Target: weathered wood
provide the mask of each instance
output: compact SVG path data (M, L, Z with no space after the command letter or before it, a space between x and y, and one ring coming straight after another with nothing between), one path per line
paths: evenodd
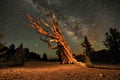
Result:
M50 39L40 39L43 41L48 43L49 48L54 49L56 49L58 46L59 44L61 46L61 50L62 54L61 53L62 59L62 63L64 64L65 63L69 64L73 63L74 64L78 63L76 59L73 57L72 52L70 48L70 47L62 34L62 32L57 23L57 22L52 14L50 14L46 20L48 21L46 23L42 18L40 21L36 20L32 20L34 19L29 15L28 14L28 18L31 24L29 25L34 28L38 31L38 32L44 36L45 36ZM53 42L56 42L56 45L52 46L49 44ZM45 26L42 26L43 25ZM44 27L46 28L43 28ZM45 29L47 30L44 30Z

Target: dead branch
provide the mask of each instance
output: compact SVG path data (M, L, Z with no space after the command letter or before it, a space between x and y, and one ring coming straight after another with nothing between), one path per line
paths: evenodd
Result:
M50 39L41 39L42 41L47 43L50 49L55 49L60 45L61 46L61 50L62 54L61 54L63 61L62 63L66 63L70 64L71 63L75 63L73 64L77 63L77 60L72 56L72 52L70 48L70 47L62 34L62 32L58 25L57 21L55 19L54 14L53 16L50 12L49 16L48 14L47 17L50 17L46 19L51 22L48 22L51 24L46 23L42 18L41 21L33 20L33 18L29 15L28 14L28 18L30 22L32 27L38 31L38 32L44 36L48 37ZM43 28L45 26L50 32L48 34L48 31L45 31ZM54 42L57 44L53 46L52 47L50 43L53 43ZM44 26L42 27L41 24L45 25Z

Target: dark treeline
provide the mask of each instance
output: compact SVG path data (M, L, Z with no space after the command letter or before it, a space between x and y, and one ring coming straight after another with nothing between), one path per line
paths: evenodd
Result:
M104 46L105 44L106 49L101 50L97 51L94 51L94 49L90 47L92 46L89 42L87 38L86 36L83 43L82 44L82 45L85 49L83 53L83 55L80 55L76 56L77 60L84 62L90 63L88 62L99 63L106 63L119 64L120 62L120 32L115 28L110 28L108 32L105 33L106 38L105 39L103 42Z
M11 63L11 65L24 65L26 62L31 61L47 61L48 59L46 54L45 52L42 56L42 59L40 55L34 52L30 52L29 48L23 48L23 44L21 44L16 48L14 44L11 44L9 47L5 46L4 45L4 44L0 42L0 63L5 63L5 62L7 63ZM0 39L3 38L3 35L0 35Z
M94 63L111 63L113 64L120 63L120 32L115 28L110 28L108 32L106 32L105 37L106 35L105 41L104 39L103 43L105 46L107 48L102 50L96 51L92 48L92 46L89 41L89 40L86 35L84 38L83 44L82 42L81 46L85 48L84 49L83 54L78 55L74 55L75 58L79 61L84 62L88 65L91 66L93 62ZM23 48L23 44L21 44L16 48L14 44L12 44L8 47L4 46L5 45L0 42L0 62L10 61L14 61L17 65L18 64L24 65L25 63L26 62L35 60L39 61L50 61L54 62L57 61L62 62L60 46L59 45L56 51L56 54L58 57L59 58L51 59L48 60L47 54L45 53L44 52L42 56L34 52L30 52L29 48ZM0 34L0 41L4 36Z
M0 57L2 62L2 58L7 58L6 59L6 60L9 59L7 60L15 58L15 55L19 54L19 50L20 52L21 50L24 57L25 62L35 60L40 60L47 61L48 60L46 52L45 54L44 52L41 59L41 55L38 54L34 52L30 52L29 48L23 48L22 50L22 48L18 50L18 48L22 45L24 44L19 44L21 45L17 48L16 49L14 44L12 44L8 47L5 46L1 47L0 52ZM4 60L5 60L5 59L4 59Z
M119 64L120 62L120 32L115 28L110 28L108 32L105 33L105 37L106 37L104 41L103 42L103 43L106 48L106 49L101 50L97 51L95 51L92 47L92 46L89 41L86 35L84 38L84 40L82 44L80 45L85 48L83 52L83 54L75 55L74 56L78 61L85 62L87 65L92 66L92 63L104 63ZM54 59L54 61L60 61L60 62L62 61L61 56L60 46L59 45L56 51L56 53L58 57L58 59Z

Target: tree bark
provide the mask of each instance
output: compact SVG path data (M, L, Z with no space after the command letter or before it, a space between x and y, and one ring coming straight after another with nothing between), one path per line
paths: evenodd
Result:
M40 20L33 20L33 19L29 14L28 17L31 24L30 26L31 26L37 30L41 35L42 33L42 35L47 37L47 39L40 39L43 41L48 43L49 48L54 49L55 49L59 46L57 45L61 46L61 50L62 54L61 53L62 59L62 64L66 64L64 63L68 64L72 64L70 63L75 64L79 62L73 57L72 52L70 48L70 47L62 34L62 32L57 23L53 15L51 14L49 15L47 15L46 22L42 19ZM51 46L50 43L54 43L53 42L57 44L55 46ZM42 26L43 25L45 26Z

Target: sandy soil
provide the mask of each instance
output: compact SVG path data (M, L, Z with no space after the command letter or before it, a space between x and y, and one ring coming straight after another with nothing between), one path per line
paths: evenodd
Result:
M75 65L71 64L70 65L64 64L64 65L54 62L55 63L49 62L29 62L23 66L19 67L0 68L0 80L120 80L120 68L119 70L120 66L119 65L115 66L111 65L96 65L96 68L91 68L83 67L79 65Z

